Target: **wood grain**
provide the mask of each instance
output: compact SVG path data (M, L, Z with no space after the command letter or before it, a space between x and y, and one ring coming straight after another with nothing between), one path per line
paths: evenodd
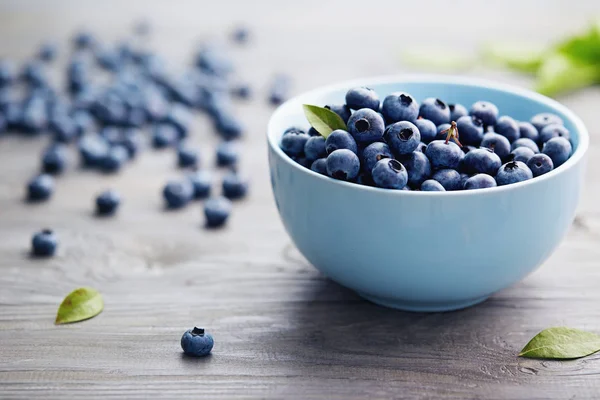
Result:
M59 181L55 197L46 205L27 205L22 202L24 182L36 171L43 140L27 140L10 135L0 138L0 399L107 399L236 398L358 399L362 398L535 399L599 398L600 355L562 363L516 358L516 354L529 339L544 327L564 325L600 332L599 305L600 213L597 206L600 190L600 168L593 163L600 156L596 132L592 132L589 173L579 214L567 238L544 266L520 283L478 306L454 313L432 314L405 313L375 306L319 275L295 250L279 221L271 196L266 163L265 128L271 110L265 101L269 78L279 71L293 74L296 92L343 79L402 71L397 56L405 44L455 46L458 51L468 51L481 41L502 38L547 41L576 29L600 8L597 2L547 2L544 18L539 18L539 1L507 1L495 5L494 18L478 18L490 13L487 3L431 1L411 5L386 2L338 2L306 1L296 7L287 2L186 1L178 2L47 2L14 0L0 3L0 47L3 53L24 61L43 37L65 41L76 28L87 25L103 39L114 40L125 35L133 19L146 16L155 26L152 46L168 56L174 66L187 62L197 40L225 33L238 21L246 21L254 34L250 47L234 50L240 77L251 82L257 93L254 101L236 105L248 128L243 164L252 181L251 198L235 205L233 218L227 228L210 233L203 228L199 204L177 212L164 212L159 192L167 178L178 176L173 153L148 151L118 176L97 176L73 167ZM102 291L106 309L95 318L80 324L53 326L55 313L64 295L83 284ZM196 324L211 330L217 342L212 356L199 360L183 357L178 342L183 331ZM31 233L48 225L60 234L60 254L45 261L27 257ZM92 214L92 198L105 187L118 188L126 201L115 219L96 219ZM600 90L593 88L560 99L593 127L597 118ZM192 140L202 148L205 164L212 164L215 138L205 118L197 117ZM469 73L528 86L528 79L478 66ZM455 28L440 34L440 27L453 18Z

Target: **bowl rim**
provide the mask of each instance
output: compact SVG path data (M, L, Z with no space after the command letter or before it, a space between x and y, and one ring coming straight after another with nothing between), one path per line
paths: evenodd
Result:
M370 191L384 195L403 196L472 196L491 195L500 192L514 190L539 183L565 173L581 161L589 148L589 133L582 120L568 108L557 101L531 90L512 85L485 79L450 75L428 74L398 74L350 80L314 89L295 96L279 106L272 114L269 120L267 128L267 140L272 151L281 159L303 173L310 175L317 179L325 180L331 184L358 190ZM274 126L276 120L283 117L287 111L295 103L300 103L303 98L322 95L328 92L355 86L364 86L385 84L418 83L418 82L427 83L450 84L474 87L483 87L502 92L514 94L542 104L565 115L576 128L579 142L575 151L566 162L556 169L535 178L512 184L483 189L436 192L432 191L394 190L369 186L333 179L318 173L297 163L280 148Z

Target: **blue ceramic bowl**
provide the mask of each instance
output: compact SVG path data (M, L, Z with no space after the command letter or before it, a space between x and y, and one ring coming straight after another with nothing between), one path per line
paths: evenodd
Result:
M270 175L276 204L285 228L300 251L316 268L333 280L377 304L410 311L444 311L464 308L481 302L494 293L515 283L540 266L553 252L567 231L574 217L580 194L589 139L587 130L580 119L556 101L523 89L475 79L437 76L400 76L368 79L325 87L291 99L276 110L268 125ZM468 107L477 100L486 100L495 103L502 113L520 120L528 120L539 112L553 112L562 117L572 136L574 151L570 159L557 169L537 178L508 186L472 191L444 192L419 192L388 190L339 181L316 173L294 162L278 147L283 131L290 126L307 126L301 104L342 104L348 88L365 85L372 88L382 97L399 90L410 92L419 102L428 97L439 97L450 103L460 103Z

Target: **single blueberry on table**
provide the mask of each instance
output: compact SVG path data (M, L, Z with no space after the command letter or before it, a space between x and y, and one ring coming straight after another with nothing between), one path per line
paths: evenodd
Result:
M208 171L202 170L198 170L188 173L186 178L188 178L193 188L193 199L202 199L208 197L210 194L213 180L211 175Z
M421 141L426 144L436 139L437 134L437 128L435 124L431 121L427 119L422 118L418 118L413 124L418 128L421 137Z
M175 127L169 124L159 124L155 125L153 129L152 144L155 149L159 149L172 146L178 141L179 135Z
M223 177L222 186L223 195L227 198L233 200L244 198L247 195L249 184L247 180L235 171L231 171Z
M172 181L168 182L164 188L162 193L164 198L166 202L167 207L171 209L181 208L189 203L193 197L194 193L194 189L191 183L187 180L183 180L179 181Z
M387 123L392 123L400 121L406 121L415 122L419 114L419 105L411 95L401 92L396 92L386 96L382 104L381 111Z
M89 32L85 31L80 31L82 32L79 32L74 36L73 41L74 46L78 49L82 49L89 48L93 46L95 42L94 36Z
M488 148L494 151L501 159L505 159L510 154L511 148L511 144L507 138L494 132L488 132L484 134L481 144L481 148L482 147Z
M495 132L505 137L512 143L520 137L520 132L519 127L517 123L514 119L509 116L502 116L497 119L495 126Z
M94 167L99 166L106 157L110 149L110 146L106 140L100 135L93 134L93 135L84 136L79 141L79 151L83 166Z
M406 170L400 162L394 159L383 159L377 162L371 173L374 182L377 187L391 189L401 189L405 187L408 181L408 175Z
M239 83L231 89L231 94L241 99L248 99L253 96L252 95L252 91L249 85L244 83Z
M142 140L141 138L141 134L139 130L135 128L128 128L123 133L123 139L121 143L128 151L130 159L134 159L137 154L138 150L141 145Z
M406 169L408 176L408 183L412 188L417 188L426 180L431 176L432 171L430 161L424 153L416 151L401 157L399 160Z
M235 139L241 137L244 131L244 128L239 120L231 113L230 112L219 114L215 121L215 129L224 139L228 140Z
M501 186L515 183L534 178L532 172L525 163L518 161L511 161L501 166L501 167L498 171L495 178L498 186Z
M52 195L54 188L54 180L51 175L46 174L42 174L37 176L30 181L27 186L27 199L30 201L40 201L47 200Z
M545 126L540 132L539 138L539 142L542 144L548 141L553 138L560 137L567 139L570 139L570 134L569 130L562 125L556 124L551 124Z
M360 168L360 162L358 156L350 150L346 149L338 149L329 154L326 160L326 166L328 175L333 178L346 181L353 180L358 175Z
M56 235L53 231L48 229L45 229L35 234L32 239L32 255L39 257L48 257L54 255L58 244L58 239Z
M566 138L562 137L554 137L545 142L543 147L542 152L547 155L552 159L553 164L555 168L563 164L570 157L572 150L572 146L570 142Z
M376 142L369 145L363 150L362 155L362 167L365 172L370 174L372 170L377 162L385 158L394 158L390 149L388 145L384 143L380 142Z
M42 171L49 174L57 175L63 172L67 164L67 160L66 147L60 144L55 144L46 149L43 154L42 159Z
M121 201L121 198L117 191L112 190L108 190L103 192L97 196L95 201L96 207L96 214L103 216L110 215L114 214L119 206Z
M312 163L310 169L313 171L323 175L327 175L326 158L319 158Z
M511 144L511 150L514 150L519 147L526 147L530 149L535 153L539 153L539 148L537 144L532 140L528 138L519 138Z
M483 122L484 126L491 126L496 124L497 117L499 112L497 107L492 103L485 101L478 101L472 105L469 114L479 119Z
M304 149L304 153L307 159L313 161L319 158L327 157L326 146L326 139L321 136L314 136L309 139L306 143Z
M228 218L231 212L232 206L231 201L224 197L215 197L207 200L204 205L204 211L206 222L206 226L210 228L215 228L224 225Z
M425 119L432 121L435 125L439 125L447 123L450 123L450 116L451 114L450 109L446 103L441 100L437 98L427 98L421 103L419 111L419 116Z
M497 185L496 181L492 176L485 174L476 174L465 181L464 185L464 189L469 190L487 188L496 187Z
M179 167L182 168L196 167L199 162L199 156L197 150L185 144L179 144L177 151L177 162Z
M312 164L312 160L308 160L304 155L300 156L291 157L295 162L306 168L310 168L311 164Z
M208 355L211 351L214 345L214 338L203 329L195 327L186 331L181 338L181 346L185 354L190 356L199 357Z
M464 105L456 103L458 104L448 104L449 109L451 114L450 119L452 121L458 121L458 119L464 116L468 116L468 111Z
M225 166L234 166L238 161L238 153L239 153L237 144L233 142L226 141L219 143L216 149L216 157L217 165L222 167Z
M527 164L528 160L536 153L528 147L517 147L511 152L512 160L516 161L520 161Z
M392 151L397 156L409 154L415 150L419 144L421 140L419 129L412 123L407 121L400 121L388 126L384 133L384 138Z
M306 143L310 138L308 134L298 130L293 130L288 132L282 137L281 142L281 149L289 156L298 156L303 154Z
M126 147L122 145L116 145L112 146L104 158L101 163L101 167L103 171L107 173L111 173L118 172L123 165L129 160L129 153Z
M484 133L483 122L478 118L466 115L467 116L460 117L456 122L460 140L463 145L479 146L483 138Z
M358 144L366 144L378 141L383 137L385 126L383 119L379 113L367 108L364 108L354 112L348 121L348 130Z
M539 133L537 129L529 122L520 122L518 123L520 135L521 138L525 138L533 140L535 142L537 142L539 137Z
M327 154L331 154L334 150L347 149L358 155L358 147L356 142L350 133L340 129L332 131L327 138L325 143L326 149Z
M542 175L554 169L554 165L552 159L547 155L542 153L540 154L535 154L528 160L527 165L530 169L534 177Z
M429 159L433 169L442 169L447 168L456 169L465 155L459 146L453 142L444 143L446 142L441 140L436 140L429 144L426 149L425 154Z
M433 174L432 179L438 182L443 186L446 191L453 191L462 189L462 181L461 176L459 172L453 169L440 169Z
M57 45L55 43L51 42L47 42L43 44L42 45L38 51L38 58L43 61L48 62L49 62L55 59L58 49Z
M354 110L358 110L367 108L375 111L379 110L380 101L378 96L376 92L372 89L365 87L357 87L351 89L347 92L345 97L346 105L350 108Z
M495 175L502 164L500 157L491 150L483 147L468 152L465 156L463 162L463 166L466 172L470 174L484 173L493 176Z
M244 26L239 26L234 29L234 30L232 34L232 39L236 42L240 44L243 44L247 42L249 38L250 34L250 32L248 28Z
M421 186L420 190L423 191L446 191L446 189L437 181L432 179L428 179L421 184Z
M332 111L341 117L345 124L346 123L347 123L351 115L351 111L349 107L345 104L340 105L328 104L330 105L326 105L323 107Z
M540 133L545 126L555 124L560 125L564 124L562 119L557 115L550 113L541 113L532 117L530 121L532 125L536 128Z

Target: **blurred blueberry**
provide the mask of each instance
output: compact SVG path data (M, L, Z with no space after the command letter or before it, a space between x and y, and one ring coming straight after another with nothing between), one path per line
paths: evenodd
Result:
M79 32L73 37L73 42L74 46L78 49L83 49L90 48L95 44L95 40L94 36L90 32L83 30Z
M43 44L42 45L38 51L38 58L43 61L48 62L49 62L55 59L58 51L58 47L56 43L52 42L47 42Z
M216 158L218 166L231 166L236 164L238 160L238 149L237 144L232 142L227 141L219 143L216 149Z
M45 150L42 156L42 171L49 174L55 175L59 174L63 172L66 166L67 162L67 158L66 149L64 145L56 144L51 146Z
M198 170L190 173L187 176L193 186L194 196L192 196L196 199L202 199L208 197L210 194L213 180L210 172L203 170Z
M28 182L27 189L27 199L30 201L40 201L47 200L52 195L54 188L54 180L51 175L46 174L42 174L35 177L30 181Z
M106 140L102 136L95 134L84 136L79 140L78 145L82 163L83 166L94 167L99 166L106 157L109 151L110 146Z
M274 105L278 105L284 102L289 97L290 85L290 77L286 75L280 74L275 76L271 84L269 91L269 102Z
M248 189L248 181L244 178L234 171L232 171L223 177L222 185L223 195L230 199L240 199L246 196Z
M153 147L157 149L162 148L173 146L174 144L178 142L178 133L174 126L170 124L159 124L154 126L153 130L152 143Z
M7 85L11 83L15 80L16 76L16 68L13 62L6 60L0 60L0 87Z
M122 166L126 163L129 158L129 153L126 147L122 145L116 145L112 146L104 158L101 163L101 167L103 171L109 173L113 173L119 171Z

